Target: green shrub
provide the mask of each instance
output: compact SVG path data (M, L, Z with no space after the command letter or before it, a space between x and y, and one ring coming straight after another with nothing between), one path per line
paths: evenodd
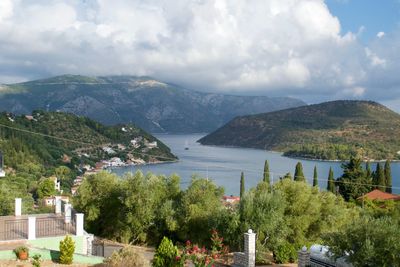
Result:
M117 252L115 251L109 258L105 259L104 264L105 262L105 266L110 267L123 267L127 266L134 267L148 267L149 265L148 261L140 254L136 252L134 248L131 246L126 246Z
M36 255L32 256L32 265L35 267L41 267L41 255L39 254L34 254Z
M63 239L65 240L60 241L59 250L60 248L60 257L59 259L61 264L72 264L73 260L73 256L75 249L75 243L70 236L67 236Z
M176 259L178 255L178 251L177 247L173 245L172 241L167 238L168 237L163 237L162 241L161 242L156 251L153 261L153 267L172 267L177 265L177 261Z
M294 245L287 242L284 242L284 243L280 245L273 251L274 253L274 258L276 263L283 263L294 262L297 258L297 251Z

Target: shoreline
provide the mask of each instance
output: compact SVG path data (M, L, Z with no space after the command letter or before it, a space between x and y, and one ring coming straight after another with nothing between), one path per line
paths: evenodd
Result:
M282 157L286 157L286 158L303 160L308 161L329 162L333 162L337 163L342 162L347 162L351 159L342 160L336 159L323 159L311 158L299 156L292 156L284 155L285 152L276 151L272 150L268 150L259 148L249 147L237 146L217 145L202 144L198 142L200 145L213 147L230 148L251 149L252 149L261 151L260 150L272 153L280 154ZM376 163L381 163L386 161L388 159L384 159L376 160L377 159L365 160L364 159L361 161L365 162ZM390 160L390 162L400 162L400 160L395 159L397 160Z
M154 165L161 164L175 163L179 162L179 159L172 161L164 161L152 162L148 162L141 164L127 164L119 166L108 166L104 167L104 170L107 170L117 168L125 167L140 166Z

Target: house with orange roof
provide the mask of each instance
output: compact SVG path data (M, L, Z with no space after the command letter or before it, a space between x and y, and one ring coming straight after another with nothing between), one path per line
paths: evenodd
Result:
M358 200L362 200L381 201L385 201L390 200L399 201L400 199L400 195L397 195L381 191L381 190L376 189L358 198Z

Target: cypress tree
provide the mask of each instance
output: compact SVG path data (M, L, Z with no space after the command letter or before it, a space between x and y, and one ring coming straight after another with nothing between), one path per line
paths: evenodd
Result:
M313 187L318 187L318 179L317 168L318 167L314 166L313 181Z
M386 192L388 193L392 193L392 179L391 170L390 161L388 160L386 160L384 167L385 180L386 184Z
M333 167L330 167L329 172L327 188L327 191L334 193L335 193L335 187L334 174L332 168Z
M240 187L240 199L242 199L244 195L245 189L244 178L244 174L245 173L241 172Z
M381 166L379 162L378 161L376 168L376 170L374 174L374 181L373 179L374 188L378 189L382 191L385 191L385 183L386 185L385 179L386 181L384 170Z
M371 168L370 163L368 160L366 163L366 177L367 179L371 179L372 177L372 172Z
M263 177L263 182L265 182L269 184L270 184L270 178L269 167L268 160L265 160L264 168Z
M294 178L295 181L305 181L305 179L303 171L303 167L301 163L302 162L298 162L296 165L295 169Z

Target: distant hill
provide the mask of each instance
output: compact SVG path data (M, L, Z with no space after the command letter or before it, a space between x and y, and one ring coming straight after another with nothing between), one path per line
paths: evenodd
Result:
M352 155L360 155L366 159L400 159L400 115L377 103L366 101L347 101L343 100L323 103L256 115L237 117L219 129L199 140L200 144L209 145L232 146L255 148L285 152L283 153L288 156L332 160L342 160L347 159Z
M153 136L132 125L105 126L88 118L65 113L55 112L34 111L32 115L24 115L16 116L7 112L0 113L0 147L3 152L6 166L18 170L26 170L29 166L29 162L50 168L66 165L72 169L76 169L78 165L85 164L95 165L96 161L118 157L124 161L142 160L148 162L172 160L176 158L164 144ZM151 142L157 142L157 147L149 147ZM134 145L130 140L136 140Z
M238 96L204 93L188 90L175 85L164 83L148 77L120 76L91 77L72 75L65 75L47 79L8 85L0 85L0 109L18 114L27 114L36 109L68 112L73 114L86 116L105 124L110 125L121 123L133 123L150 132L188 133L213 131L236 116L266 112L305 105L302 101L287 97L272 98L264 96Z

